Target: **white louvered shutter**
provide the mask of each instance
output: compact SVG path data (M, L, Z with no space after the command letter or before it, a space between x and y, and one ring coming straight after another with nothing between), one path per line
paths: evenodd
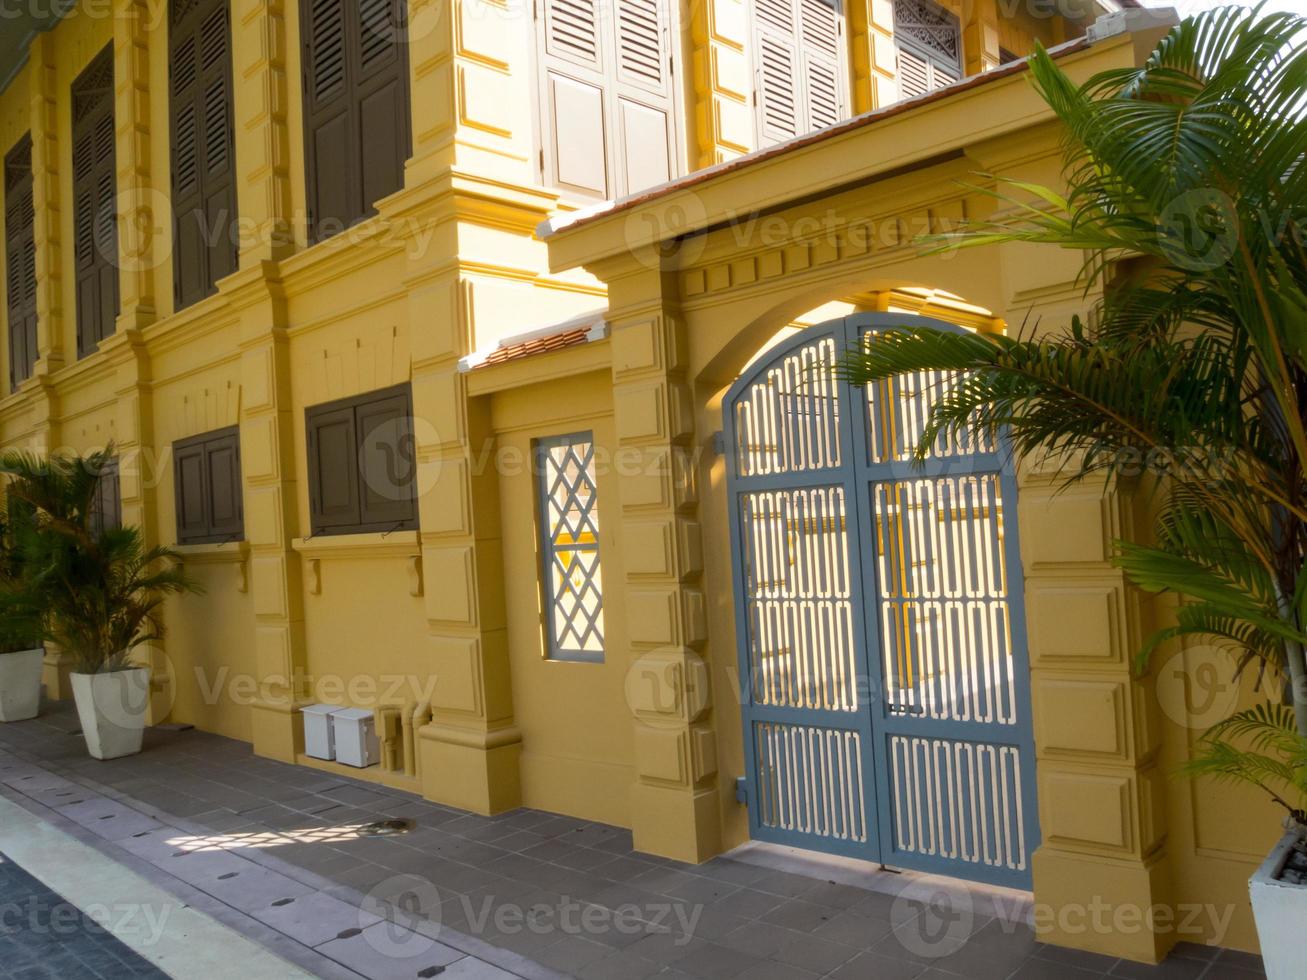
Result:
M847 114L847 75L841 0L754 0L755 95L760 146L770 145L836 123Z
M960 24L953 14L929 0L894 0L897 73L900 99L913 98L960 80L962 76Z
M616 59L615 120L619 174L617 195L628 194L668 181L673 173L673 104L668 54L669 40L666 0L617 0L615 24Z
M542 157L543 182L573 194L598 198L617 198L669 179L674 171L672 93L669 63L669 24L667 0L541 0L539 29Z

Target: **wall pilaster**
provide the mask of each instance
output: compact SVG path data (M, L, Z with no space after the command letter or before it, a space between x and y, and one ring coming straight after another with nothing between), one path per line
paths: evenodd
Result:
M689 5L689 28L693 46L691 78L694 143L691 150L691 169L708 167L756 148L754 113L752 104L753 82L748 53L750 42L748 0L705 0Z
M527 47L531 36L522 19L531 17L533 6L499 0L410 0L408 44L412 125L412 153L406 169L405 186L413 189L426 180L454 171L488 181L524 184L533 182L535 171L529 95L535 89L527 77L534 60Z
M851 0L848 13L851 42L850 74L853 85L853 113L859 113L890 104L898 100L896 77L896 55L893 37L894 21L892 0Z
M423 330L414 336L412 388L414 407L425 610L429 631L429 663L436 680L432 701L432 720L419 731L424 796L486 815L519 806L521 798L518 767L522 735L514 723L504 605L495 454L481 451L493 444L486 405L469 402L456 362L469 348L466 287L456 273L432 271L410 280L411 304Z
M154 279L156 242L163 222L170 220L165 193L155 193L151 170L149 47L163 38L157 31L150 31L151 3L147 0L126 0L114 14L115 107L119 258L120 308L117 331L139 329L154 321L156 314Z
M46 32L33 38L29 51L33 184L35 217L34 236L36 253L38 360L33 372L36 377L47 376L64 364L63 339L64 324L62 290L61 217L60 180L58 162L59 131L56 109L56 55L52 33Z
M242 269L219 285L240 317L241 383L240 439L246 538L250 546L249 588L254 598L254 627L257 692L250 710L254 749L260 755L291 762L302 748L302 729L294 712L305 700L306 658L301 561L292 544L300 535L291 376L284 296L274 263Z
M610 325L613 348L613 397L620 493L619 530L626 558L623 590L630 649L609 651L609 656L628 658L626 692L635 727L636 775L631 810L636 849L694 863L706 859L721 850L716 751L709 672L705 657L707 624L696 472L692 387L686 376L687 346L684 324L664 297L673 289L672 278L658 271L656 258L647 254L645 267L610 279Z
M1095 904L1143 915L1172 901L1166 839L1166 771L1159 762L1161 735L1153 681L1133 671L1133 658L1151 631L1149 602L1112 563L1115 541L1148 533L1147 518L1131 487L1091 480L1066 487L1065 460L1032 460L1021 469L1018 507L1032 676L1031 686L1042 843L1032 860L1035 904L1053 913L1037 923L1041 941L1147 962L1160 961L1176 938L1173 932L1106 928ZM1082 285L1076 281L1079 253L1030 252L1031 246L1006 246L1005 267L1010 285L1018 288L1008 303L1008 320L1026 315L1043 330L1057 330L1088 305Z
M294 244L288 105L291 82L287 66L287 29L284 0L234 0L232 13L235 144L238 183L237 196L244 231L240 245L239 266L255 270L261 263L290 254Z
M969 0L963 7L962 36L965 74L969 76L979 74L997 67L1001 62L999 31L999 14L996 0Z

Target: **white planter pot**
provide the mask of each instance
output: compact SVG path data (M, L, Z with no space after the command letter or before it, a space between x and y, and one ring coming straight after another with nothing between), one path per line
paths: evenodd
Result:
M1277 880L1299 836L1295 831L1284 836L1249 882L1250 896L1260 943L1264 967L1268 980L1299 980L1303 975L1303 931L1307 921L1307 886Z
M0 722L20 721L36 717L39 710L42 682L44 650L38 647L30 650L0 654Z
M69 675L80 722L89 753L95 758L105 760L138 753L141 748L149 699L149 668L133 668L126 670L95 674L73 673Z

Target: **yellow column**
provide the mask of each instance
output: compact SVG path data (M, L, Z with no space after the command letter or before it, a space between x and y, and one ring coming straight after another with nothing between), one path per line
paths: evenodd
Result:
M115 108L119 256L120 311L115 330L138 329L154 321L156 313L154 289L155 245L163 221L170 221L166 194L155 194L151 172L149 61L151 3L147 0L125 0L114 16Z
M1174 931L1116 927L1113 909L1138 917L1122 922L1139 923L1152 907L1171 903L1165 824L1166 773L1159 763L1160 737L1152 680L1135 675L1131 663L1149 630L1147 605L1111 561L1115 539L1134 539L1148 528L1127 488L1090 481L1068 488L1056 465L1030 464L1021 471L1018 509L1032 674L1032 702L1042 843L1032 860L1037 927L1041 941L1147 962L1160 961L1175 940ZM1003 276L1015 289L1006 308L1051 330L1061 328L1090 301L1075 280L1080 255L1033 246L1006 246Z
M32 404L31 448L40 452L57 446L59 441L58 399L49 375L63 366L64 362L59 153L59 130L56 111L56 54L50 31L35 35L29 49L30 111L32 143L33 192L36 263L37 334L38 358L32 375L20 387ZM61 699L72 696L68 681L71 659L55 650L48 650L44 659L43 680L48 698Z
M693 48L692 65L692 115L695 137L691 165L695 169L711 166L752 150L756 147L753 104L753 78L749 62L751 0L706 0L690 5L689 26Z
M441 267L436 257L445 250L434 249L408 279L414 322L423 325L413 336L412 370L425 610L429 629L429 665L436 680L432 701L432 721L419 730L423 792L428 798L487 815L521 805L518 768L521 734L514 724L504 606L497 482L493 453L484 452L492 438L485 404L469 403L456 361L470 349L469 288L455 273Z
M44 32L33 38L29 51L33 183L35 219L34 237L36 254L38 337L38 360L34 370L34 377L44 378L64 364L61 234L59 155L59 130L56 111L56 63L52 32Z
M998 25L998 12L996 0L970 0L964 6L964 19L962 23L963 65L965 74L969 76L987 71L998 66L1001 61Z
M428 179L454 173L488 183L531 184L534 172L530 101L535 89L528 76L533 60L528 48L529 33L521 23L533 8L504 0L409 0L408 46L412 116L412 152L406 171L405 186L411 188Z
M852 0L849 7L849 25L851 40L851 71L854 94L853 111L859 113L890 104L898 100L896 77L896 56L893 38L893 0Z
M254 598L257 691L251 713L254 749L258 754L291 762L303 748L302 729L295 712L306 696L306 657L301 560L291 545L300 534L294 434L298 422L293 407L284 296L274 263L243 268L219 285L240 317L239 344L241 355L241 462L245 515L245 535L250 547L250 590Z
M237 194L243 227L239 261L241 268L257 268L266 260L282 258L293 249L293 210L290 174L290 138L287 113L291 81L287 69L287 27L283 0L235 0L232 17L235 141L235 156L239 183Z
M626 557L625 580L612 600L625 602L630 650L609 652L609 656L629 658L626 692L635 727L636 773L631 810L636 849L694 863L720 851L719 793L708 667L704 659L707 630L693 432L693 391L685 375L687 346L683 325L663 295L671 287L658 268L658 258L646 253L643 262L601 277L609 283L613 357L613 394L620 492L620 535Z

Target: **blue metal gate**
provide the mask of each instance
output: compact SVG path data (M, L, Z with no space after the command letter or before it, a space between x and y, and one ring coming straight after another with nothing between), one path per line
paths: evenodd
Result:
M910 461L932 403L949 382L948 376L923 371L860 389L834 379L832 368L843 351L890 326L921 325L959 333L958 326L906 314L862 314L812 327L764 354L729 390L724 412L750 826L754 838L854 856L895 866L1029 888L1029 857L1038 839L1033 745L1013 474L1001 448L978 440L941 438L922 467Z

